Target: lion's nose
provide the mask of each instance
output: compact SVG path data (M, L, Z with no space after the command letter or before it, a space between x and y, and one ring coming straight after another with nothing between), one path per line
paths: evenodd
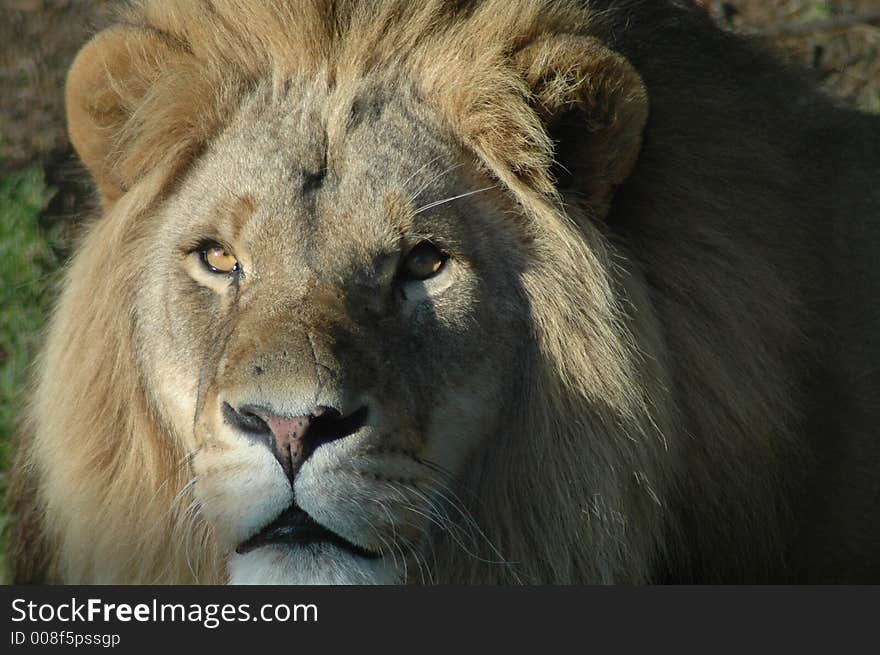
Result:
M286 416L277 414L267 407L251 404L241 406L236 409L227 403L223 403L224 418L237 430L269 447L291 482L307 459L313 454L318 447L356 433L365 423L368 411L365 406L345 416L337 409L324 406L315 407L309 414L297 416Z

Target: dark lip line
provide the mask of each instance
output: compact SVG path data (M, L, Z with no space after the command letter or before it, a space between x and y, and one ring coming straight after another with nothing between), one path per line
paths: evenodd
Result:
M357 545L318 523L309 515L297 505L293 503L277 517L258 532L237 546L235 550L237 554L244 554L264 545L285 544L329 543L358 556L368 559L380 559L383 555Z

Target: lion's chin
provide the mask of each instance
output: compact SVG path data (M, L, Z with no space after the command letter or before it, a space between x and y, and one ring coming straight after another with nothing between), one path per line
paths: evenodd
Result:
M354 555L334 545L321 543L302 545L295 544L267 545L242 554L233 554L229 561L229 584L250 585L364 585L401 584L400 576L394 565L386 559L368 559Z

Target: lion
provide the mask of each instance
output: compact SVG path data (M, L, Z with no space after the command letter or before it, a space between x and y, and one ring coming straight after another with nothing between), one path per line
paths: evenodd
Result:
M794 73L717 27L690 2L648 0L393 0L141 1L84 47L69 70L66 93L70 137L99 194L101 206L70 262L41 357L10 487L11 559L15 582L192 584L601 584L877 581L880 577L878 293L880 120L833 104Z

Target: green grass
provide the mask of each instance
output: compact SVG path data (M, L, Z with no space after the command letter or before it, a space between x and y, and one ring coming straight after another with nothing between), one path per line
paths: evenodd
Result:
M38 225L38 216L52 194L46 186L40 168L29 168L0 178L0 508L4 506L5 493L11 453L11 440L18 422L30 365L41 340L42 330L52 299L58 274L59 263L52 246L60 237L61 225L46 233ZM0 542L0 579L5 569L3 562L5 549ZM5 532L6 516L0 509L0 532Z

